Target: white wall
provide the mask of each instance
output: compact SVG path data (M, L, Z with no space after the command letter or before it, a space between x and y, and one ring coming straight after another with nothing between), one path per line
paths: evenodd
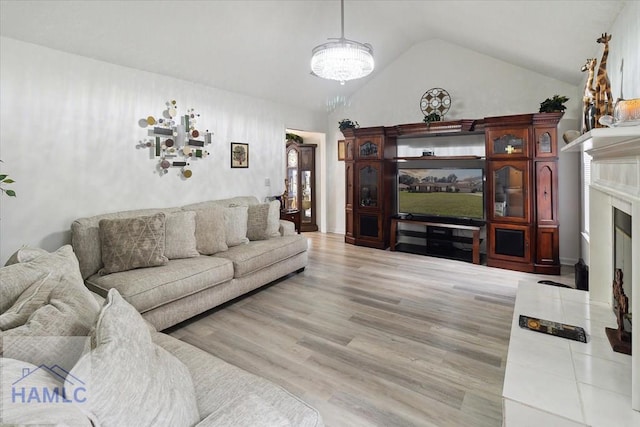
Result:
M625 99L640 98L640 1L627 1L624 8L620 13L613 25L607 31L612 37L609 43L609 53L607 61L607 73L609 77L614 101L621 97ZM594 30L594 52L593 57L597 58L599 66L603 51L603 45L595 42L601 34ZM620 71L623 65L623 72Z
M577 87L441 40L430 40L415 45L384 69L375 71L369 82L349 100L347 106L330 114L328 120L327 150L335 153L338 139L342 139L342 135L337 129L337 122L344 117L357 121L362 127L420 122L424 117L419 108L419 101L424 92L433 87L441 87L447 90L452 98L452 106L445 118L451 120L480 118L494 116L537 112L540 104L545 98L558 94L569 96L568 108L559 126L559 137L567 129L577 129L580 104L576 95ZM560 158L560 251L561 261L569 264L577 261L579 250L577 236L580 230L576 222L576 208L579 204L579 163L576 157L562 154ZM328 230L344 234L344 162L328 162L328 188L334 188L333 199L327 202L331 209L327 213Z
M168 77L102 62L6 38L0 38L0 83L0 157L4 162L1 169L17 182L10 185L18 194L17 198L0 197L0 263L4 262L20 245L27 244L53 250L70 241L69 228L75 218L114 211L153 207L164 207L238 195L254 195L261 199L268 195L283 193L285 127L325 132L326 116ZM215 133L208 158L193 162L193 178L182 180L177 169L170 169L169 175L161 176L156 171L157 160L151 159L148 150L136 149L138 142L146 137L147 130L139 127L138 120L151 114L158 117L165 108L165 102L173 98L178 102L179 114L192 107L201 114L198 128L211 130ZM250 143L249 169L230 169L230 141ZM270 179L271 187L265 187L265 177Z

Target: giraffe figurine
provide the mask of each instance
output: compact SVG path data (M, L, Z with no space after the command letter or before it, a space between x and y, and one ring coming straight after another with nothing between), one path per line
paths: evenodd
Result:
M606 68L608 53L608 43L611 39L611 34L603 33L601 37L597 39L597 43L601 43L604 44L604 50L598 69L596 79L595 110L596 108L595 124L596 128L605 126L599 123L600 118L605 115L611 115L613 110L613 102L610 84Z
M588 71L588 77L585 85L585 89L583 99L583 110L582 133L584 133L590 130L594 127L594 103L596 91L593 88L594 72L597 61L596 57L591 59L587 59L586 62L581 69L582 72Z

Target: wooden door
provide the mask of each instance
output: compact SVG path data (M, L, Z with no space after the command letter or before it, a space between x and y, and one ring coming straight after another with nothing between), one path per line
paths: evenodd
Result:
M354 183L354 162L350 161L346 161L345 164L345 241L352 244L355 243L354 238L354 192L355 188Z
M558 185L557 168L557 163L554 161L543 161L535 163L536 197L536 221L538 225L556 225L558 222L557 214L558 208L558 200L557 189Z

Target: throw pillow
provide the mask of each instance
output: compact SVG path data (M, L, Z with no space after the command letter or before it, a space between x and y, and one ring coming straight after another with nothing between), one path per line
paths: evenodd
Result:
M155 425L178 426L194 426L199 420L194 387L188 368L174 356L162 348L153 343L146 323L136 309L124 300L115 289L110 289L95 326L95 348L88 354L84 355L72 369L69 377L82 379L87 392L87 402L80 408L101 426L140 426ZM65 393L72 396L78 385L66 380Z
M269 211L267 231L266 232L268 237L280 237L280 218L281 204L279 200L274 200L269 203Z
M0 313L4 313L15 303L22 293L34 283L41 279L44 274L49 273L27 263L17 263L4 267L0 268Z
M87 416L82 413L75 403L82 404L83 395L73 396L63 399L63 385L60 379L59 373L55 366L38 366L19 360L4 357L0 359L2 400L0 404L0 420L3 425L14 425L85 426L89 427L93 425Z
M226 241L228 247L236 246L242 244L248 243L247 234L248 206L233 206L224 208L224 218Z
M165 246L165 230L166 216L162 212L154 215L120 219L103 219L99 221L99 230L101 245L103 268L99 271L102 275L139 268L165 265L168 260L164 254Z
M0 330L4 330L11 329L24 324L36 310L48 302L51 291L59 282L56 280L49 280L52 273L44 273L41 277L22 293L12 307L0 315Z
M193 211L184 211L180 212L175 212L168 214L166 218L165 237L165 256L169 259L176 259L196 257L200 255L197 249L196 238L196 213Z
M212 206L204 209L195 209L196 217L196 242L198 253L205 255L212 255L216 253L228 250L226 242L224 220L224 212L222 207L216 206Z
M3 331L0 341L0 351L4 356L26 361L36 365L54 363L70 369L78 358L90 329L93 325L100 308L95 298L85 286L81 276L77 259L70 245L65 245L53 253L43 255L27 263L16 264L0 269L0 273L9 270L15 276L26 276L35 273L40 277L49 275L47 281L52 283L47 303L37 308L22 325ZM10 276L5 274L0 274L2 278ZM73 348L70 341L74 341Z
M5 266L13 265L13 264L31 261L39 256L49 253L46 250L38 248L23 246L19 250L12 254L5 264Z
M247 232L246 236L250 241L265 240L270 237L267 233L270 205L265 203L265 204L250 205L248 208Z

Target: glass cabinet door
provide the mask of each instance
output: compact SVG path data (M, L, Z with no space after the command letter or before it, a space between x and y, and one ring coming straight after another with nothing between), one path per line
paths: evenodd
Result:
M556 157L557 155L556 128L534 128L535 148L535 153L536 157Z
M504 129L494 129L487 131L487 157L494 158L501 158L529 157L529 130L525 126L524 128Z
M298 173L299 155L297 149L292 148L287 151L287 197L285 209L299 209L300 200L298 200Z
M309 170L301 170L301 207L301 219L302 223L312 223L312 197L314 196L312 193L312 172Z
M356 152L358 159L368 160L369 159L381 159L383 154L382 151L382 137L378 136L370 136L366 137L356 137Z
M529 182L528 161L514 161L512 162L490 162L490 185L492 189L490 210L492 214L492 219L499 220L502 218L524 222L529 222L529 203L527 197Z
M300 228L302 232L311 231L317 231L315 204L315 152L316 144L301 144L294 141L288 141L286 147L287 169L287 199L286 208L292 210L296 210L300 211Z
M358 173L358 187L359 207L368 207L377 208L379 204L378 196L379 192L379 164L368 164L360 166Z

